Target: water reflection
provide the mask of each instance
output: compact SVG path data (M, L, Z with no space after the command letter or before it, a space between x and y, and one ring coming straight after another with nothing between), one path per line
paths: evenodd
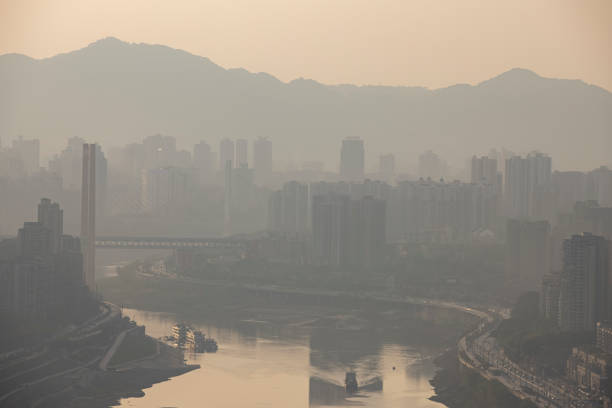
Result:
M120 407L156 407L168 406L185 408L200 407L204 405L218 407L313 407L324 406L347 407L351 406L432 408L443 406L427 399L433 394L428 380L433 376L433 368L430 361L421 359L421 354L409 344L388 343L375 331L340 329L321 329L279 328L264 322L244 321L225 322L225 327L192 320L191 325L219 341L219 352L211 354L186 353L189 363L201 364L201 368L147 389L144 397L120 400ZM124 313L146 327L148 333L156 338L166 336L179 318L170 314L156 313L125 309ZM383 384L382 391L362 389L356 394L346 395L344 388L344 376L348 370L356 372L360 385L378 377Z

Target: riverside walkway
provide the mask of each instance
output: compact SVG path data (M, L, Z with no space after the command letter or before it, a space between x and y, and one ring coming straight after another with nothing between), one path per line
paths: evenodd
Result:
M491 335L503 317L491 314L491 316L474 330L463 337L458 344L458 357L461 364L477 372L485 379L498 381L519 399L530 401L539 408L594 408L600 406L594 397L585 393L563 379L543 378L523 368L506 356L503 349Z

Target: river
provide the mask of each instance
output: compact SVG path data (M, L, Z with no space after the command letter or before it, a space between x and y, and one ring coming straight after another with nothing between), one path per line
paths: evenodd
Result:
M144 391L144 397L122 399L117 407L169 407L192 408L206 406L219 407L268 407L272 408L329 406L340 407L350 406L431 408L444 406L427 399L434 394L429 382L435 371L431 358L431 349L424 355L421 347L385 341L374 333L363 333L331 328L319 331L274 327L264 321L237 321L222 327L205 322L187 322L218 341L219 349L216 353L204 354L186 353L187 362L202 365L199 369L154 385ZM145 327L147 333L155 338L170 335L171 327L182 318L171 314L125 309L123 313ZM383 391L365 391L346 399L342 388L345 372L354 369L361 384L375 377L382 379Z

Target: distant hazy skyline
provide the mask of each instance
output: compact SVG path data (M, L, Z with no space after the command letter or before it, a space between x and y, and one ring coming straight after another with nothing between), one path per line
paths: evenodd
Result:
M101 38L115 36L125 41L163 44L204 56L225 67L241 67L256 72L267 72L284 81L305 77L329 84L343 83L442 87L458 83L477 83L514 67L528 68L546 77L575 78L612 90L612 0L445 0L259 0L209 0L205 1L117 0L0 0L0 53L21 53L38 59L80 48Z

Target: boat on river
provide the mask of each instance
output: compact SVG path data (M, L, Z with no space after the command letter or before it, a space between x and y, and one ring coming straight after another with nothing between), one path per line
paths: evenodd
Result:
M205 334L189 325L184 323L178 323L172 327L172 335L168 337L168 340L172 342L177 348L188 348L197 353L212 352L216 352L218 348L217 342L212 338L205 336Z

